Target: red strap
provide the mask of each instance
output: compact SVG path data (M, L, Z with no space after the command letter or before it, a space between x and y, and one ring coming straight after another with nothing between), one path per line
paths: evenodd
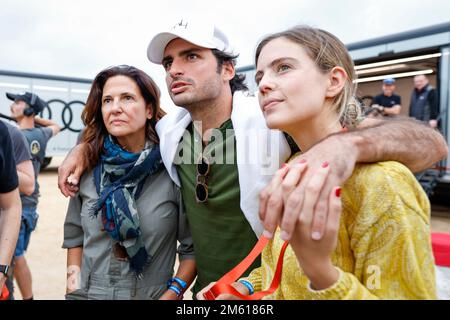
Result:
M0 300L7 300L9 296L10 293L9 292L8 287L4 283L0 296Z
M281 277L284 253L288 245L287 241L284 242L278 260L274 277L270 286L267 290L257 292L251 295L243 295L234 288L231 284L237 280L250 266L253 262L260 254L269 241L267 237L262 236L247 257L235 267L216 282L208 291L203 294L206 300L215 300L216 297L224 293L228 293L236 296L244 300L259 300L267 295L271 294L278 288Z

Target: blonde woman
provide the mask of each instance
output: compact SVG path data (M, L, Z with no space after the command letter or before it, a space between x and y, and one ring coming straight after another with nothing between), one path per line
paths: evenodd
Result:
M403 165L397 162L390 161L357 165L352 175L342 187L336 186L329 196L329 216L323 223L324 232L321 237L312 231L315 197L298 198L291 202L302 215L262 216L266 226L268 220L278 221L280 227L273 235L266 231L265 236L273 237L262 253L262 266L254 270L244 281L237 282L232 285L243 294L268 288L274 276L278 257L284 240L289 240L290 244L285 255L280 286L268 299L436 299L434 261L431 248L429 223L430 219L430 207L428 199L412 173ZM297 27L268 36L259 43L256 53L256 81L259 87L259 102L269 128L282 130L292 136L304 153L327 136L340 132L343 128L351 130L359 120L359 108L354 98L356 91L354 65L344 45L333 35L325 31L309 27ZM277 173L280 178L290 171L290 177L301 175L309 165L306 161L292 161ZM333 164L325 161L309 185L313 189L320 191ZM219 299L232 299L236 297L223 293Z

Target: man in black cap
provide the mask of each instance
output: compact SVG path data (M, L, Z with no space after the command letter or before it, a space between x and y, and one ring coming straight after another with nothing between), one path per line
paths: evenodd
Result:
M33 299L32 284L32 279L30 270L25 259L24 254L28 246L31 234L35 228L38 217L37 210L39 191L39 185L37 181L37 177L44 159L46 147L49 139L60 131L60 126L51 120L34 117L45 108L46 102L33 93L27 92L24 94L16 94L6 93L7 98L14 101L11 106L11 115L18 123L27 140L31 154L35 177L35 190L32 195L20 194L22 205L22 218L20 231L14 256L15 258L15 266L14 275L24 300ZM40 127L35 127L36 123Z

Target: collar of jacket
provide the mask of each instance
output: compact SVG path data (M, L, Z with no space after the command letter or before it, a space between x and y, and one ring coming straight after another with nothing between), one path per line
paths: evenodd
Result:
M233 96L233 105L231 117L236 138L237 162L240 190L240 206L255 233L258 237L262 234L263 228L258 216L259 200L259 192L270 182L273 175L280 166L290 155L290 148L282 132L277 130L271 130L267 128L265 120L256 98L238 90ZM187 110L178 106L174 111L169 113L158 122L156 129L160 139L160 147L162 159L170 176L175 183L180 187L180 182L174 161L179 143L187 127L192 120Z

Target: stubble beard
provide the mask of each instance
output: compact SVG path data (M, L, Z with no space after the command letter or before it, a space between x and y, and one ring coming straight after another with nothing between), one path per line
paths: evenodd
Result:
M186 108L188 111L193 110L197 110L211 104L211 101L214 101L220 94L220 87L218 83L214 82L210 82L202 87L190 87L195 90L188 92L183 92L176 95L170 94L171 98L173 102L176 106Z

